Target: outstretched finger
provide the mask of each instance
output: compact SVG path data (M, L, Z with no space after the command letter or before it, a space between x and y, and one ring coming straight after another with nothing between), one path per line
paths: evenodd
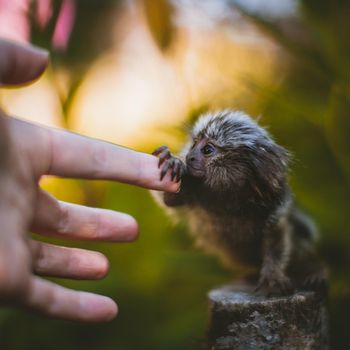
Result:
M166 176L164 180L160 181L160 171L158 167L158 158L149 154L136 151L110 143L86 137L63 130L43 127L14 118L10 118L9 122L13 136L31 161L36 177L46 174L68 177L90 179L113 180L127 183L151 189L172 192L176 192L179 188L179 184L171 180L170 175Z
M86 322L104 322L112 320L117 314L117 306L113 300L107 297L86 292L72 290L58 285L49 281L34 276L31 280L28 292L23 302L25 306L33 310L50 317L68 320Z
M48 129L51 147L51 160L49 172L50 174L67 177L114 180L156 190L163 190L171 192L177 192L179 185L171 180L170 175L166 177L162 182L160 179L160 171L158 168L158 159L154 156L129 149L109 143L91 139L75 134L60 130Z
M36 176L47 174L65 177L113 180L151 189L175 192L179 189L179 184L171 180L170 175L160 182L160 174L157 157L106 142L86 137L63 130L43 127L17 119L11 118L9 122L12 135L18 142L23 152L26 152Z
M138 235L138 225L135 219L129 215L105 209L92 208L80 205L59 201L50 194L42 190L39 190L36 209L31 227L31 231L41 234L51 236L74 239L125 242L132 241L136 239Z
M33 258L33 269L36 274L44 276L78 279L99 279L104 277L108 271L108 260L102 253L81 249L64 247L35 241L31 241L30 246Z

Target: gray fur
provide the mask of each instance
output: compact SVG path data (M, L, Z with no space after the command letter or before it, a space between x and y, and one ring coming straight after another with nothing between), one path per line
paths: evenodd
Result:
M179 194L164 193L163 200L166 205L175 209L181 217L186 218L198 246L218 256L225 265L246 275L248 271L257 274L258 288L266 289L270 293L284 294L289 292L295 287L314 287L325 284L325 271L317 256L313 239L314 234L310 219L294 205L287 181L289 154L284 148L276 144L266 130L261 127L251 118L243 112L226 110L218 113L209 113L200 117L192 129L189 141L180 154L184 174ZM215 149L209 154L204 154L204 147L209 144Z

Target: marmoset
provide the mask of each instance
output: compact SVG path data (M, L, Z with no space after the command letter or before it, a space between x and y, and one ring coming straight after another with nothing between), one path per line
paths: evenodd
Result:
M200 117L193 127L189 140L178 157L172 155L165 145L154 150L153 155L159 156L159 166L161 170L161 180L169 172L173 181L182 181L179 193L161 193L164 204L173 208L186 218L197 245L203 247L207 252L217 255L226 266L242 274L242 278L255 282L256 290L263 290L269 294L282 295L292 293L294 289L324 289L326 285L326 271L317 254L315 240L315 225L295 204L287 182L289 154L285 149L274 142L268 132L243 112L226 110L218 113L209 113Z

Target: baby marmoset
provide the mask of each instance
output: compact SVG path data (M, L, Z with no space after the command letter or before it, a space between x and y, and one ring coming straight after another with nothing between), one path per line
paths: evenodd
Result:
M162 197L166 206L174 208L186 217L197 244L209 252L217 255L226 266L243 273L251 279L256 276L257 289L264 289L270 294L289 294L294 288L313 289L323 288L326 284L326 275L325 270L316 253L314 227L310 219L295 206L287 183L288 161L288 152L274 142L267 132L243 112L233 111L215 113L201 116L192 129L189 142L185 146L179 157L173 156L166 146L159 147L152 154L158 155L162 179L169 171L173 180L181 181L181 190L177 193L163 193Z

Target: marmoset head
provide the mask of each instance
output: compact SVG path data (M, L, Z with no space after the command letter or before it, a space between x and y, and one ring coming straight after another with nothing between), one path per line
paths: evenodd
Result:
M233 111L225 111L217 113L206 114L199 118L192 130L192 143L187 150L186 159L187 170L190 175L202 180L206 186L216 192L227 191L247 191L259 197L269 196L273 192L277 192L285 185L288 159L288 154L286 150L275 143L264 129L243 112Z

